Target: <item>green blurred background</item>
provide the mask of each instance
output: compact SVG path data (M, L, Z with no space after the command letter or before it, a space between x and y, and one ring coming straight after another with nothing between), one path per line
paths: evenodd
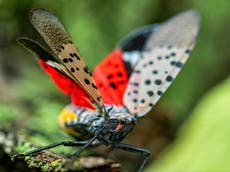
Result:
M198 115L194 109L202 108L202 96L209 94L214 94L210 90L221 83L229 76L230 68L230 38L229 34L230 26L230 1L224 0L211 0L207 1L191 0L123 0L70 0L66 1L62 0L54 1L38 0L0 0L0 121L0 128L8 128L21 129L27 127L55 136L55 132L67 138L59 129L56 120L61 109L70 102L68 97L64 96L53 84L51 80L45 75L36 62L35 58L16 43L16 39L21 36L26 36L42 42L41 38L29 23L28 13L31 8L40 7L48 9L60 17L68 29L91 70L100 61L113 49L122 38L132 30L138 27L153 23L159 23L175 14L188 9L195 9L201 14L201 27L197 42L189 60L175 81L150 114L141 120L133 131L124 142L141 146L152 150L150 172L154 169L161 169L161 164L166 167L163 171L191 171L192 167L186 165L193 161L193 158L187 159L183 163L183 169L174 158L183 159L185 155L179 153L184 151L183 138L203 128L196 124L202 121L204 125L209 126L209 121ZM226 147L230 147L228 136L230 135L229 129L223 130L224 125L229 125L226 123L215 126L216 135L226 132L224 141L215 143L211 148L201 143L186 153L190 156L200 147L207 150L207 156L224 142ZM135 169L142 157L115 151L113 158L117 159L128 169ZM212 115L217 116L223 113L222 120L226 121L230 120L230 114L228 110L222 110L230 104L229 92L230 88L229 83L220 94L219 99L227 97L218 111ZM210 167L202 157L196 171L201 171ZM221 171L221 167L226 165L225 170L230 170L229 164L220 164L213 160L218 166L211 171ZM187 125L194 126L189 131L177 134L181 130L188 129ZM215 105L215 97L212 102L204 108L209 109ZM211 137L212 132L208 132L203 136ZM177 151L171 152L172 147L177 147ZM173 165L166 165L174 159ZM226 156L217 158L226 160ZM50 139L60 141L60 138ZM50 140L40 144L50 143ZM217 121L210 116L211 120ZM164 156L168 156L165 161ZM205 101L209 101L206 97Z

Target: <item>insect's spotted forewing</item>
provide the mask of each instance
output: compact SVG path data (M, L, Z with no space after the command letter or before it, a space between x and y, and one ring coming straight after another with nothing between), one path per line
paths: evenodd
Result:
M187 11L172 18L160 25L154 33L149 38L146 43L145 48L147 50L142 52L142 58L140 58L129 80L123 99L125 105L131 113L136 115L140 117L146 114L158 100L160 97L166 90L181 69L188 57L195 43L195 42L199 27L199 17L195 11Z
M64 93L72 98L72 103L75 105L87 108L94 109L94 107L89 100L89 97L85 92L71 77L65 70L65 67L56 59L40 45L35 41L28 38L22 37L18 39L18 43L28 50L36 55L39 59L39 63L44 70L52 79L60 90Z
M65 67L65 71L70 75L73 80L79 84L90 97L90 99L97 107L102 113L105 113L104 105L102 99L92 78L91 74L82 58L81 57L78 51L74 45L70 36L62 24L56 16L49 12L44 9L37 8L31 11L30 18L31 22L35 28L58 57L60 62L62 62L63 66Z

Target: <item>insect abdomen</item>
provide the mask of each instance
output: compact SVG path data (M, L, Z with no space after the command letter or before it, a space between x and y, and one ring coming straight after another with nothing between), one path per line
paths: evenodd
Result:
M75 137L76 138L80 138L81 140L90 138L90 136L92 136L94 132L94 131L91 126L91 124L96 116L95 112L92 110L87 109L72 105L69 105L65 107L61 112L58 119L59 124L64 131L68 134Z

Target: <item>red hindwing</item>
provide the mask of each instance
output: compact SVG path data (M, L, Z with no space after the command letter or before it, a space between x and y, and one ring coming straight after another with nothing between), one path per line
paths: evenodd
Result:
M122 53L120 49L115 49L112 53L108 55L105 59L96 66L93 73L93 77L95 81L99 91L105 104L123 105L123 101L122 101L124 93L125 90L128 82L128 78L124 63L122 57Z
M59 71L52 67L44 61L41 59L39 59L39 62L42 67L46 73L50 76L61 91L66 94L70 96L71 96L72 102L75 105L85 107L92 109L94 109L94 107L91 103L90 104L89 97L81 87L76 83L67 77Z

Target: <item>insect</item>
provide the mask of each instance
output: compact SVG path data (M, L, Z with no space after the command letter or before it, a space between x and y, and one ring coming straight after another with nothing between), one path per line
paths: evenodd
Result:
M32 24L52 50L54 55L51 54L35 41L31 39L23 37L18 39L18 43L36 55L41 66L63 92L71 97L72 103L66 107L60 114L59 119L59 123L62 129L76 138L85 140L64 141L56 143L27 152L23 154L16 154L13 158L21 158L38 152L42 150L49 149L60 145L69 146L82 146L73 156L78 157L88 147L102 144L108 146L144 155L143 161L138 171L143 171L150 155L150 151L146 149L122 143L121 142L133 128L139 118L147 114L166 90L181 69L188 58L194 46L199 28L199 16L196 11L187 11L175 16L159 25L150 25L139 29L133 32L125 39L95 68L93 73L90 72L79 52L76 48L69 34L63 25L55 15L45 9L37 8L31 11L30 16L30 20Z

